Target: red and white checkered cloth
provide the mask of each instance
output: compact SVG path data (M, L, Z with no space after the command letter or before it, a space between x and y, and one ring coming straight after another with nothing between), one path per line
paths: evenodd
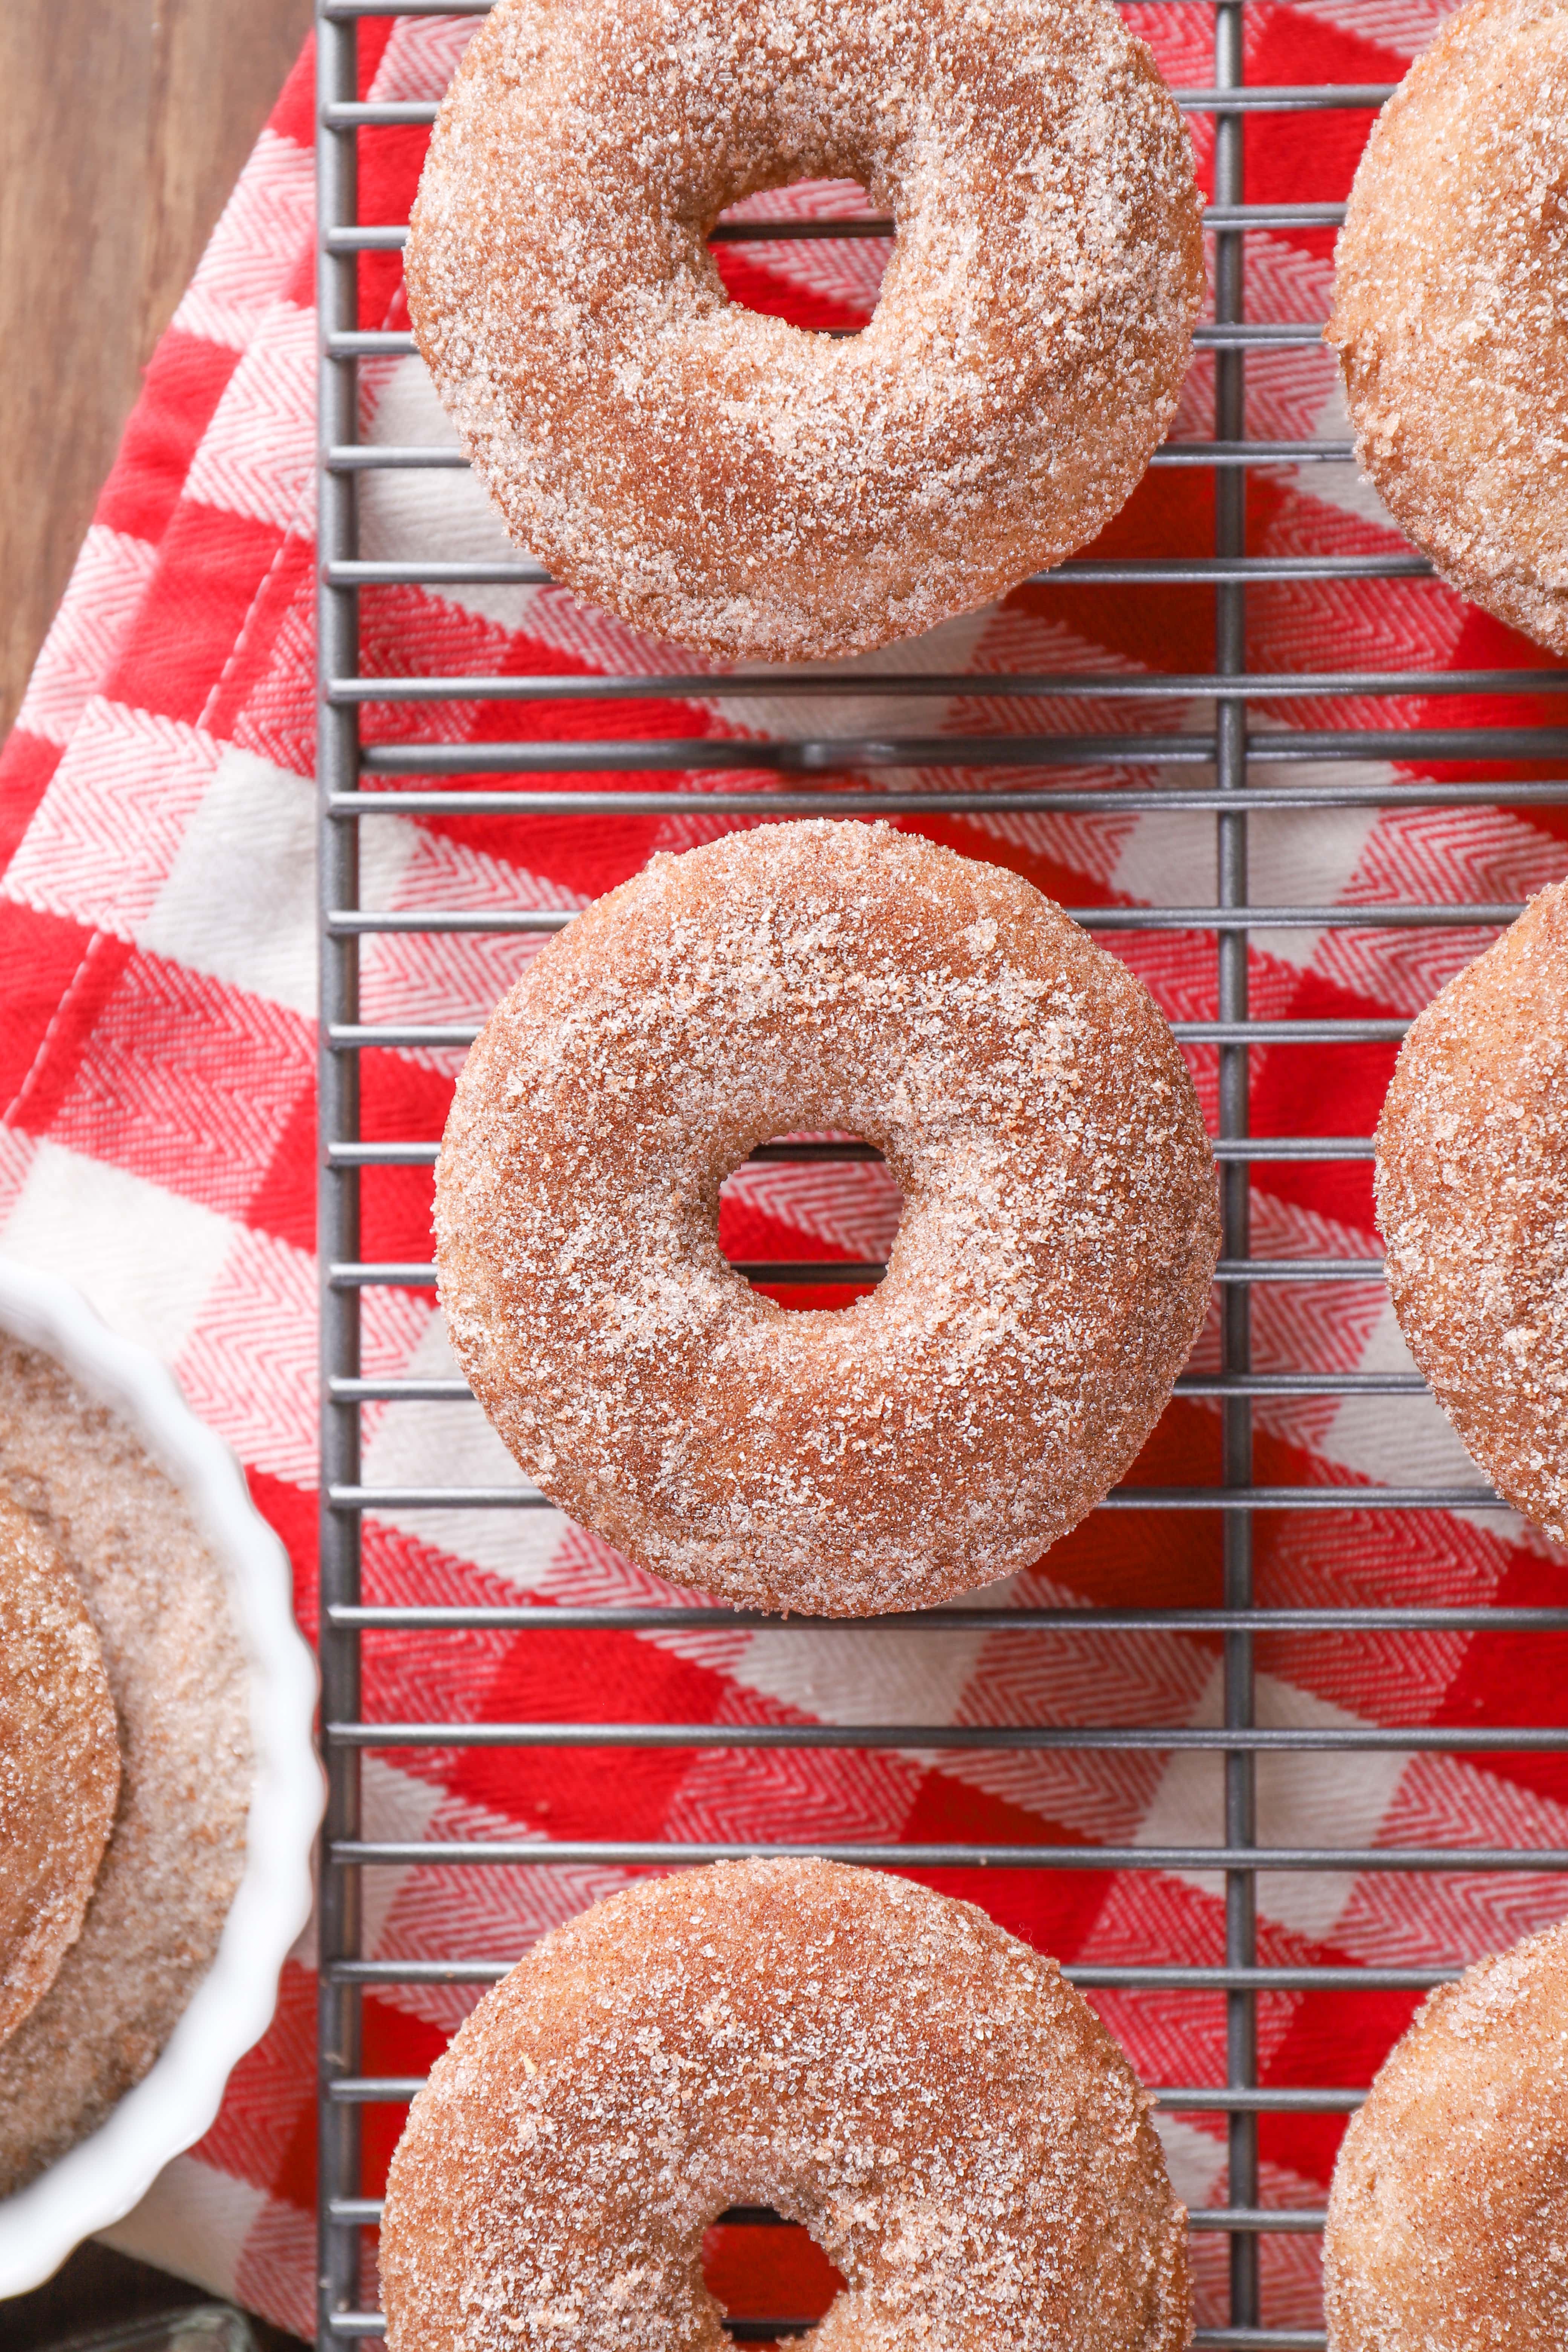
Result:
M312 79L309 53L291 78L163 342L0 767L0 1247L79 1282L111 1324L153 1346L241 1458L295 1562L301 1623L315 1623ZM1199 1754L736 1752L396 1754L365 1766L372 1833L1194 1843L1221 1836L1219 1761ZM377 1639L367 1646L366 1712L376 1716L1205 1724L1220 1719L1218 1645L1191 1637L705 1632ZM218 2123L112 2237L305 2333L312 2328L312 1956L289 1962L274 2028L237 2072ZM647 672L646 703L380 708L380 738L719 734L744 748L776 715L753 702L669 700L658 682L690 661L549 589L367 592L365 666L384 672ZM1256 814L1251 886L1258 901L1511 900L1568 872L1568 813L1406 810ZM1564 1759L1400 1755L1261 1759L1265 1842L1568 1843ZM1518 1638L1278 1636L1258 1642L1261 1719L1308 1725L1563 1722L1568 1700L1554 1649ZM987 699L987 671L1205 669L1212 662L1211 601L1193 589L1041 587L881 658L973 673L973 696L919 709L919 729L1083 728L1092 712ZM1331 1512L1257 1521L1258 1595L1276 1602L1563 1601L1564 1559L1510 1517ZM363 829L369 904L574 907L725 820L677 817L379 820ZM1458 1874L1264 1878L1260 1957L1272 1961L1441 1963L1496 1948L1563 1911L1561 1881ZM658 1589L593 1536L551 1515L481 1513L369 1522L368 1598L644 1598ZM1255 591L1250 654L1264 667L1530 665L1541 656L1440 585L1381 581ZM923 829L1078 904L1214 898L1212 822L1104 808L1089 815L934 816ZM942 1875L1044 1948L1084 1963L1224 1957L1220 1890L1212 1874ZM365 1937L374 1956L513 1954L622 1874L437 1869L370 1874ZM1474 933L1344 930L1258 934L1250 961L1255 1016L1412 1013L1487 940ZM1259 1479L1469 1483L1475 1474L1426 1399L1266 1399L1256 1411ZM1098 1515L1002 1595L1020 1601L1211 1602L1218 1594L1213 1515ZM1447 12L1443 0L1303 0L1247 10L1247 76L1263 82L1394 79ZM447 1021L486 1014L535 942L412 936L366 942L364 1018ZM1266 1998L1259 2063L1269 2084L1364 2083L1412 2008L1409 1995ZM1258 1366L1379 1370L1408 1363L1378 1285L1320 1283L1258 1295ZM782 1192L771 1171L748 1177L725 1215L732 1252L766 1258L864 1252L887 1208L874 1172ZM1248 542L1260 553L1380 551L1400 542L1349 467L1252 471ZM1254 1130L1368 1132L1386 1082L1392 1047L1258 1050ZM363 552L468 558L509 552L481 492L464 476L408 471L363 480ZM1367 1169L1355 1163L1258 1168L1254 1245L1269 1255L1374 1252ZM816 326L863 320L875 258L862 245L728 248L732 286ZM471 1407L370 1411L366 1476L381 1484L498 1475L499 1445ZM1223 2006L1214 1996L1110 1995L1098 2003L1148 2081L1224 2080ZM1247 194L1257 201L1345 194L1367 118L1330 113L1250 127ZM1287 436L1345 432L1330 355L1286 348L1249 360L1251 430ZM1105 537L1101 552L1202 551L1212 543L1212 475L1200 467L1153 473ZM363 27L365 89L385 100L438 95L473 24L441 18ZM366 1134L436 1136L458 1057L416 1051L365 1057ZM1331 234L1295 229L1250 238L1250 315L1321 317L1330 288ZM367 2068L418 2072L439 2050L469 1996L390 1985L365 2000ZM366 1370L438 1370L448 1362L428 1291L364 1295ZM1213 937L1148 933L1117 942L1173 1015L1213 1014ZM450 438L420 362L365 365L365 431L398 445ZM1341 2120L1307 2115L1264 2125L1266 2199L1320 2201ZM366 1255L407 1260L428 1253L428 1173L403 1169L366 1179ZM1137 1474L1162 1484L1215 1476L1216 1414L1190 1399L1169 1410ZM426 135L407 129L363 139L363 216L405 218ZM1195 2206L1225 2200L1221 2120L1176 2115L1163 2126L1180 2191ZM1131 8L1175 83L1209 79L1209 7ZM1314 2240L1263 2241L1268 2318L1310 2325L1317 2310ZM405 324L395 255L363 262L363 324ZM369 2111L365 2187L375 2189L398 2115ZM1198 2240L1201 2300L1218 2317L1224 2240ZM1200 358L1187 394L1187 429L1205 430L1212 371ZM1484 716L1448 698L1403 716ZM1181 728L1177 703L1128 723ZM1334 723L1305 701L1283 723Z

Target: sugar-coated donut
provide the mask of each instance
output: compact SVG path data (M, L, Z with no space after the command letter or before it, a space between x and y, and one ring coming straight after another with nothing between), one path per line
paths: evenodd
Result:
M1489 951L1450 981L1412 1027L1403 1046L1377 1131L1375 1185L1390 1288L1405 1339L1468 1450L1509 1500L1558 1541L1568 1544L1568 883L1542 891Z
M562 1507L662 1576L746 1603L848 1615L931 1604L1031 1563L1107 1492L1148 1437L1205 1315L1219 1241L1213 1166L1194 1088L1169 1027L1136 979L1023 879L888 826L816 821L741 831L680 856L666 856L582 914L537 956L479 1036L461 1076L437 1165L436 1215L440 1291L454 1349L483 1406L519 1461ZM846 1310L792 1313L750 1289L720 1253L719 1185L764 1139L827 1129L880 1145L906 1204L883 1284Z
M1360 460L1399 524L1452 585L1499 617L1561 654L1568 654L1568 0L1470 0L1443 27L1382 113L1356 174L1338 248L1330 341L1339 346Z
M817 657L870 648L986 601L1090 540L1125 501L1166 429L1187 362L1203 276L1200 209L1187 131L1146 50L1103 0L501 0L468 50L438 116L410 225L405 278L416 336L467 450L514 535L574 591L645 630L723 656ZM898 227L879 307L862 333L838 341L730 303L704 238L721 210L749 194L804 178L858 178Z
M114 1710L97 1635L69 1571L44 1535L0 1487L0 2042L4 2042L37 2005L78 1937L114 1817L121 1768Z
M806 2227L845 2279L845 2289L805 2342L816 2352L1176 2352L1191 2341L1184 2222L1142 2095L1121 2051L1056 1967L971 1907L898 1878L814 1861L753 1861L683 1873L618 1894L547 1937L473 2011L416 2097L389 2172L380 2257L389 2352L725 2352L727 2339L700 2270L702 2233L731 2204L765 2205Z
M0 1332L0 1481L71 1576L92 1622L113 1703L120 1757L120 1797L79 1930L42 1997L0 2046L0 2199L14 2195L107 2121L117 2102L153 2067L212 1963L244 1865L252 1766L247 1664L235 1624L227 1578L195 1522L191 1507L119 1414L75 1385L54 1360Z
M1559 1926L1469 1969L1457 1984L1434 1991L1383 2067L1342 2144L1330 2195L1324 2248L1329 2352L1561 2352L1568 2340L1568 1928Z

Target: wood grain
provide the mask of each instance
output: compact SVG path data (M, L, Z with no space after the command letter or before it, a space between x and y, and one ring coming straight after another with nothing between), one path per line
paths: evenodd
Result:
M311 0L0 0L0 733L8 726L64 584L145 364L310 23Z

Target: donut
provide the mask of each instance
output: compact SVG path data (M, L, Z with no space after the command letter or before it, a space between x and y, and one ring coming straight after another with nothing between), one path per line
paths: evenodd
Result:
M1339 350L1360 462L1399 525L1453 586L1503 621L1560 654L1568 654L1568 6L1563 0L1472 0L1447 22L1382 112L1356 173L1336 255L1336 283L1328 338Z
M68 1570L91 1621L114 1706L120 1752L120 1799L79 1928L42 1997L0 2046L0 2197L13 2195L101 2125L163 2050L212 1961L243 1870L253 1762L246 1663L234 1623L227 1584L181 1495L120 1415L80 1391L50 1356L0 1333L0 1483Z
M629 1888L549 1934L472 2011L416 2099L389 2170L379 2254L389 2352L553 2352L564 2339L586 2352L728 2352L719 2308L700 2275L702 2233L731 2204L760 2204L805 2226L846 2281L837 2301L805 2341L823 2352L1010 2345L1022 2352L1175 2352L1191 2342L1184 2210L1174 2200L1146 2097L1119 2048L1053 1962L1005 1934L980 1911L900 1878L816 1861L759 1860L694 1870Z
M666 856L582 913L535 957L480 1033L460 1076L438 1159L435 1217L440 1295L455 1354L500 1436L548 1497L661 1577L743 1603L851 1616L931 1604L1031 1564L1107 1492L1144 1444L1205 1316L1219 1242L1213 1165L1194 1088L1168 1025L1133 976L1022 878L881 824L809 821L735 833L680 856ZM879 1145L903 1196L904 1213L881 1286L842 1311L790 1312L752 1290L720 1253L719 1185L766 1139L827 1129Z
M875 647L991 599L1089 541L1127 499L1173 414L1203 283L1201 217L1188 133L1147 49L1097 0L501 0L468 49L437 118L410 224L405 278L416 338L467 452L514 536L565 586L642 630L722 657L816 658ZM804 178L856 178L897 227L877 312L862 332L838 341L731 304L704 239L721 213L739 199Z
M1488 952L1452 979L1410 1029L1401 1051L1375 1137L1375 1192L1390 1289L1405 1339L1466 1446L1507 1499L1556 1541L1568 1544L1568 882L1542 891Z
M0 1488L0 2043L20 2024L52 1982L67 1950L77 1939L113 1820L121 1773L113 1706L98 1639L69 1572L37 1529Z
M1325 2294L1330 2352L1560 2352L1568 2339L1568 1926L1556 1927L1472 1968L1455 1984L1433 1992L1383 2067L1342 2141L1329 2199L1325 2241Z

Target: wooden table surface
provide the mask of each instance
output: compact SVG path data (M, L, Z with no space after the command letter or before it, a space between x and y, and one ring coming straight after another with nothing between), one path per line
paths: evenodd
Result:
M9 724L65 582L154 341L168 319L310 24L312 0L0 0L0 734Z
M312 0L0 0L0 734L9 726L72 562L154 341L175 307L212 226L310 26ZM201 2298L197 2291L89 2243L38 2293L0 2305L0 2345L18 2352ZM280 2351L296 2340L257 2325L262 2346Z

